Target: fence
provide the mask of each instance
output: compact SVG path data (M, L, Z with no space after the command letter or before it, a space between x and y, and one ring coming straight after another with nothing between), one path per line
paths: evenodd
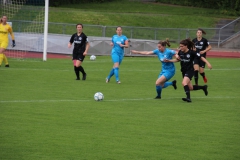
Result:
M196 29L176 28L160 28L140 27L122 26L123 30L123 34L127 36L131 41L131 48L138 50L152 50L156 48L156 45L159 40L164 40L168 38L173 46L178 46L178 43L183 39L188 38L192 38L196 37ZM89 25L84 25L84 31L88 36L90 40L90 54L109 54L111 50L111 46L109 46L110 41L113 34L115 34L116 26ZM48 44L47 52L60 53L71 54L71 50L67 49L67 44L71 35L76 32L76 24L56 23L49 23L49 27ZM230 47L235 49L240 48L240 44L239 40L240 36L240 16L239 18L224 26L220 28L202 28L208 33L204 37L209 40L210 44L217 47L221 47L231 42L232 39L238 37L237 41ZM33 22L31 21L12 21L13 29L16 35L16 40L18 44L14 49L18 50L22 50L42 52L43 44L43 33L36 33L41 30L36 28L36 32L32 33L26 32L24 29ZM125 51L129 53L129 48Z

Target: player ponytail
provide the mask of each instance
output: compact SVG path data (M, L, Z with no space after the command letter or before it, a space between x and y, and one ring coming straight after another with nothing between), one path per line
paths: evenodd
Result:
M166 47L166 46L170 47L171 46L168 38L167 37L165 41L159 41L158 44L160 44L162 46Z
M193 50L193 49L195 45L189 38L187 39L185 39L180 42L180 44L181 44L185 46L187 46L188 49Z

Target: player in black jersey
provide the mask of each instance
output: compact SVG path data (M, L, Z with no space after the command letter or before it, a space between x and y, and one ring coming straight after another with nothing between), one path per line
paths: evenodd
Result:
M82 66L82 63L84 59L87 54L89 47L88 37L82 32L83 28L83 25L81 24L77 24L76 26L77 32L72 35L68 44L68 48L72 48L71 47L74 42L74 46L72 58L74 67L74 70L77 78L76 79L76 80L80 80L79 70L81 73L82 71L83 76L82 80L86 80L86 75L87 75Z
M206 33L205 31L199 28L196 34L198 36L191 41L195 44L195 51L201 54L201 56L205 58L206 60L206 52L210 50L211 49L211 45L209 44L208 40L202 37L202 33L203 34L205 35ZM205 62L200 59L196 58L194 61L194 74L195 84L198 85L198 71L202 77L205 83L207 83L207 78L206 78L204 70L205 66Z
M198 53L193 50L194 44L190 39L186 39L181 41L179 46L180 48L177 59L176 58L175 62L180 61L182 76L183 77L182 84L184 87L185 92L187 96L186 98L182 98L183 101L191 102L190 93L191 90L198 90L202 89L207 97L208 94L207 87L207 85L201 86L196 85L192 85L191 80L194 74L194 70L193 63L194 59L200 59L207 64L208 68L212 68L211 64L203 57Z

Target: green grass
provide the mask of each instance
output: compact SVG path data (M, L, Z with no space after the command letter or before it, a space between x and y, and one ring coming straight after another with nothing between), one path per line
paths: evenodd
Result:
M91 25L107 26L105 37L111 37L115 32L115 26L123 26L123 34L130 38L132 33L134 39L156 39L156 40L168 38L174 40L178 40L186 38L186 30L180 32L175 28L193 29L194 31L190 32L188 36L192 38L196 36L196 28L216 28L216 24L222 19L230 19L234 20L238 17L229 16L219 13L219 10L202 8L171 5L156 3L133 2L126 0L122 0L120 1L101 3L84 3L71 5L67 5L59 7L50 7L49 18L49 22L73 24L74 26L69 26L60 27L53 24L49 24L49 33L62 33L64 27L64 34L71 34L75 31L75 24L80 23L85 25L84 31L89 36L97 36L101 37L103 34L102 27L90 26ZM214 30L207 30L207 34L204 38L211 39L216 34ZM161 30L164 28L174 28L176 29L171 31L167 30ZM140 27L148 27L146 28L138 28Z
M152 99L156 96L155 89L155 81L161 68L160 64L156 57L125 57L120 69L121 85L116 84L114 76L107 85L104 80L113 65L109 56L97 56L97 61L90 61L87 56L83 64L88 75L86 81L76 81L72 65L71 59L48 59L47 63L36 59L26 59L22 61L9 58L10 68L0 67L0 82L1 86L0 93L0 122L1 126L0 135L0 159L34 160L41 159L82 159L91 160L95 159L102 160L110 159L115 160L141 160L145 159L158 160L177 160L181 159L188 160L196 159L213 160L239 159L240 143L240 118L239 103L240 95L239 72L240 68L239 59L208 58L214 68L212 70L206 69L206 74L208 78L209 95L205 96L202 91L191 91L192 103L183 102L181 98L186 96L180 83L182 79L178 64L176 64L176 75L172 78L177 80L178 89L174 90L171 86L163 90L162 99L158 100ZM102 92L106 98L100 102L94 101L93 96L96 91ZM198 80L203 85L203 79Z
M194 29L199 27L206 28L214 28L217 22L221 19L236 19L236 16L227 16L223 14L219 13L219 10L202 8L190 7L183 6L169 5L157 3L153 3L133 2L126 0L119 1L103 3L84 3L72 5L67 5L59 7L49 7L49 22L64 23L72 24L81 23L91 25L116 26L125 26L142 27L165 28L189 28ZM9 21L10 20L26 20L30 21L36 20L38 13L42 15L43 14L40 7L24 6L17 13L14 17L10 17ZM49 32L51 33L60 32L58 27L56 27L49 25Z
M51 22L59 22L72 23L74 24L80 21L80 22L84 24L114 26L119 26L117 25L126 26L146 27L167 28L187 28L208 27L213 28L218 21L218 20L223 18L228 19L234 19L238 17L234 16L227 16L223 14L219 13L219 10L202 8L191 7L171 5L156 3L132 2L128 0L122 0L118 1L102 3L85 3L70 5L66 5L59 7L50 7L49 20Z
M229 19L233 20L237 18L236 16L227 16L219 12L221 10L172 5L157 3L150 3L136 2L125 0L119 0L119 1L100 3L85 3L55 7L49 7L49 19L48 32L56 34L66 34L70 35L76 31L75 25L78 23L84 24L84 32L89 36L93 36L102 37L104 32L106 37L111 37L115 32L115 26L123 26L123 34L130 38L138 39L161 40L168 38L171 40L177 41L186 38L186 34L191 38L196 37L196 28L205 28L207 35L204 37L210 40L215 36L216 32L215 30L211 30L211 28L216 28L216 24L222 19ZM38 20L40 14L43 18L43 13L40 7L24 6L12 17L8 19L14 23L13 28L14 32L22 32L26 31L26 28L29 28L28 32L34 28L42 28L41 30L35 30L32 32L37 32L41 33L43 32L42 24L38 24L25 22L14 22L16 20L22 20L33 21ZM107 26L105 32L102 26ZM185 29L181 31L176 28L182 28ZM175 30L166 30L173 27ZM186 28L191 30L188 34Z

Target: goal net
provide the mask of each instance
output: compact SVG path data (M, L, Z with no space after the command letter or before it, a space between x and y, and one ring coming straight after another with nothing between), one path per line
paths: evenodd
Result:
M36 58L35 56L37 55L42 57L42 54L35 54L38 53L43 53L44 45L44 18L45 0L0 0L0 11L1 17L4 15L8 17L8 22L12 27L14 33L16 45L13 49L11 46L12 40L9 34L9 45L6 51L6 56L14 58L21 59L25 58L26 56Z

